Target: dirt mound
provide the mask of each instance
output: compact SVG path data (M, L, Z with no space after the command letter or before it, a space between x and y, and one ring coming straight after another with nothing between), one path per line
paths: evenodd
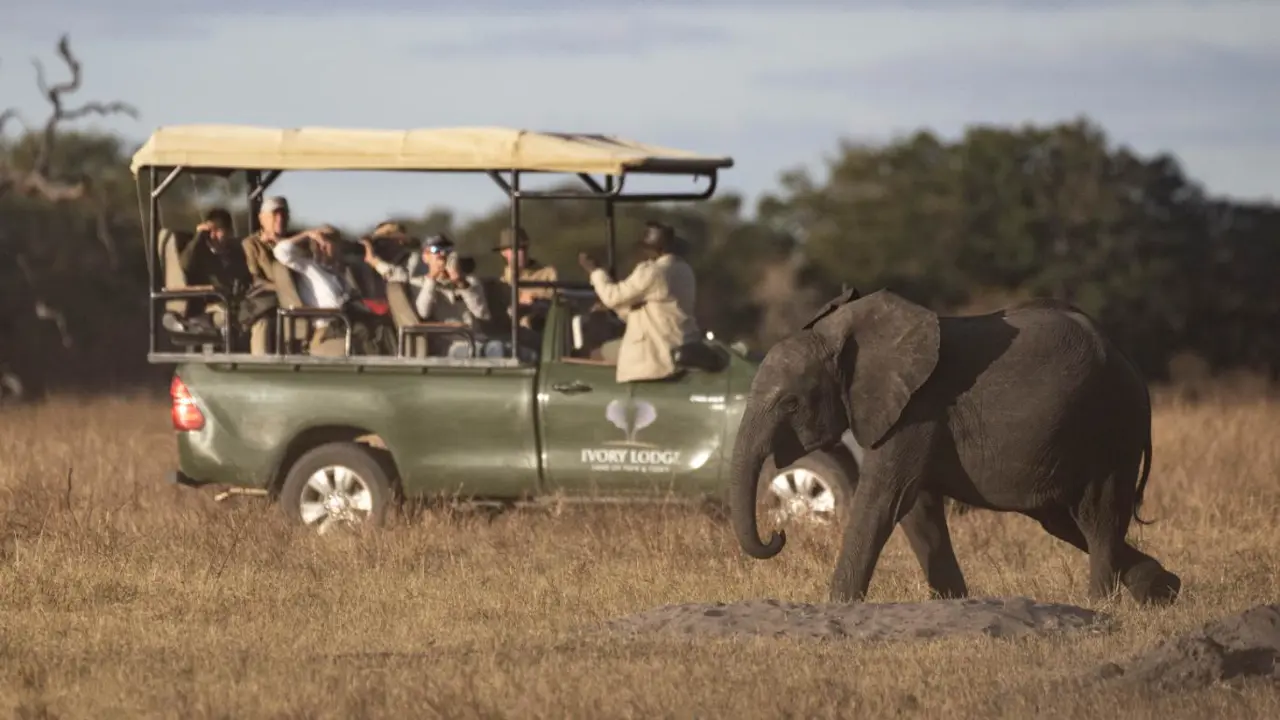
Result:
M1005 598L975 598L907 603L807 604L761 599L730 603L702 603L670 605L606 622L606 629L623 633L671 633L689 635L748 635L776 637L877 640L885 641L979 634L995 637L1009 637L1091 629L1098 631L1109 629L1111 620L1108 616L1072 605L1039 603L1024 597Z
M1259 605L1242 613L1208 623L1195 632L1167 640L1123 663L1107 663L1095 671L1086 681L1138 684L1161 691L1198 689L1221 681L1230 681L1253 677L1267 677L1280 681L1280 605Z

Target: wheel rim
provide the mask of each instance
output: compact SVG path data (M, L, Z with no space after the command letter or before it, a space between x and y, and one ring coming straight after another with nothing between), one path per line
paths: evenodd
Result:
M299 507L301 518L305 525L315 528L319 534L325 534L340 526L352 526L360 524L367 520L373 509L373 499L369 483L353 470L344 466L328 466L318 470L309 477L302 490Z
M766 509L771 520L777 524L798 523L823 526L834 523L837 506L835 493L829 483L816 473L804 468L797 468L776 474L765 486Z

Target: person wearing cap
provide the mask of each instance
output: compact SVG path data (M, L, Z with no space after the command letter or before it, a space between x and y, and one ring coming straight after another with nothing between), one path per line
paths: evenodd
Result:
M274 289L272 270L276 261L272 252L276 243L284 237L289 225L290 213L286 198L282 196L272 196L264 199L259 212L260 229L244 238L242 246L253 285L265 289Z
M401 256L397 261L388 261L375 250L375 246L391 244L406 248L410 248L418 244L401 223L389 221L378 224L369 236L361 238L365 253L364 261L376 271L385 281L406 283L419 291L430 270L423 256L427 255L425 246L421 252L414 248L410 253L395 253Z
M371 242L365 242L365 260L388 282L402 282L417 290L413 301L417 317L424 322L457 323L469 327L483 345L485 340L480 334L479 322L490 320L490 313L482 284L474 275L462 271L458 266L458 256L453 242L442 233L426 238L420 252L411 253L403 264L391 263L381 259L374 253ZM457 340L448 352L452 355L466 345L466 341Z
M502 255L506 263L501 280L508 288L507 293L509 297L514 267L518 269L521 286L518 297L520 325L527 328L531 328L532 312L538 304L549 303L555 294L551 288L528 288L523 285L527 282L555 282L558 278L558 274L554 266L544 265L528 255L529 238L523 227L518 227L514 237L511 228L507 227L501 231L498 243L494 250Z
M676 373L672 352L675 348L698 339L699 331L694 315L696 280L691 266L672 252L675 242L674 230L665 224L650 221L637 244L642 258L627 278L616 282L585 253L579 253L579 260L602 304L617 314L625 323L625 330L618 350L616 380L622 382L664 379Z
M242 325L251 327L250 345L251 353L258 354L267 352L273 340L271 329L275 326L272 318L278 306L273 273L277 260L273 251L277 243L284 239L297 240L309 237L313 231L305 231L285 238L289 228L290 211L287 199L282 196L269 196L263 200L258 216L260 229L244 238L241 243L251 282L250 292L240 305L239 319Z

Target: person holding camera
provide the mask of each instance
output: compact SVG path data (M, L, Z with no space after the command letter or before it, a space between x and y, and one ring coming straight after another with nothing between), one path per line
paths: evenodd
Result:
M446 235L438 234L426 239L420 251L410 254L403 264L391 263L379 257L374 251L371 238L362 239L365 246L365 260L388 282L401 282L416 290L413 302L417 316L423 322L451 323L465 326L473 332L483 347L486 343L479 324L490 319L490 313L482 284L476 277L462 268L462 259L457 252L454 244ZM456 340L448 350L448 354L454 356L469 348L466 340ZM394 232L399 228L390 228L387 232Z

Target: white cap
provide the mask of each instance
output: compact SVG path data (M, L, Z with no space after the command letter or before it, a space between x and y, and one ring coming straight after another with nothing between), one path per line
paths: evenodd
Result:
M285 197L281 196L271 196L264 199L261 209L262 213L280 211L289 212L288 203Z

